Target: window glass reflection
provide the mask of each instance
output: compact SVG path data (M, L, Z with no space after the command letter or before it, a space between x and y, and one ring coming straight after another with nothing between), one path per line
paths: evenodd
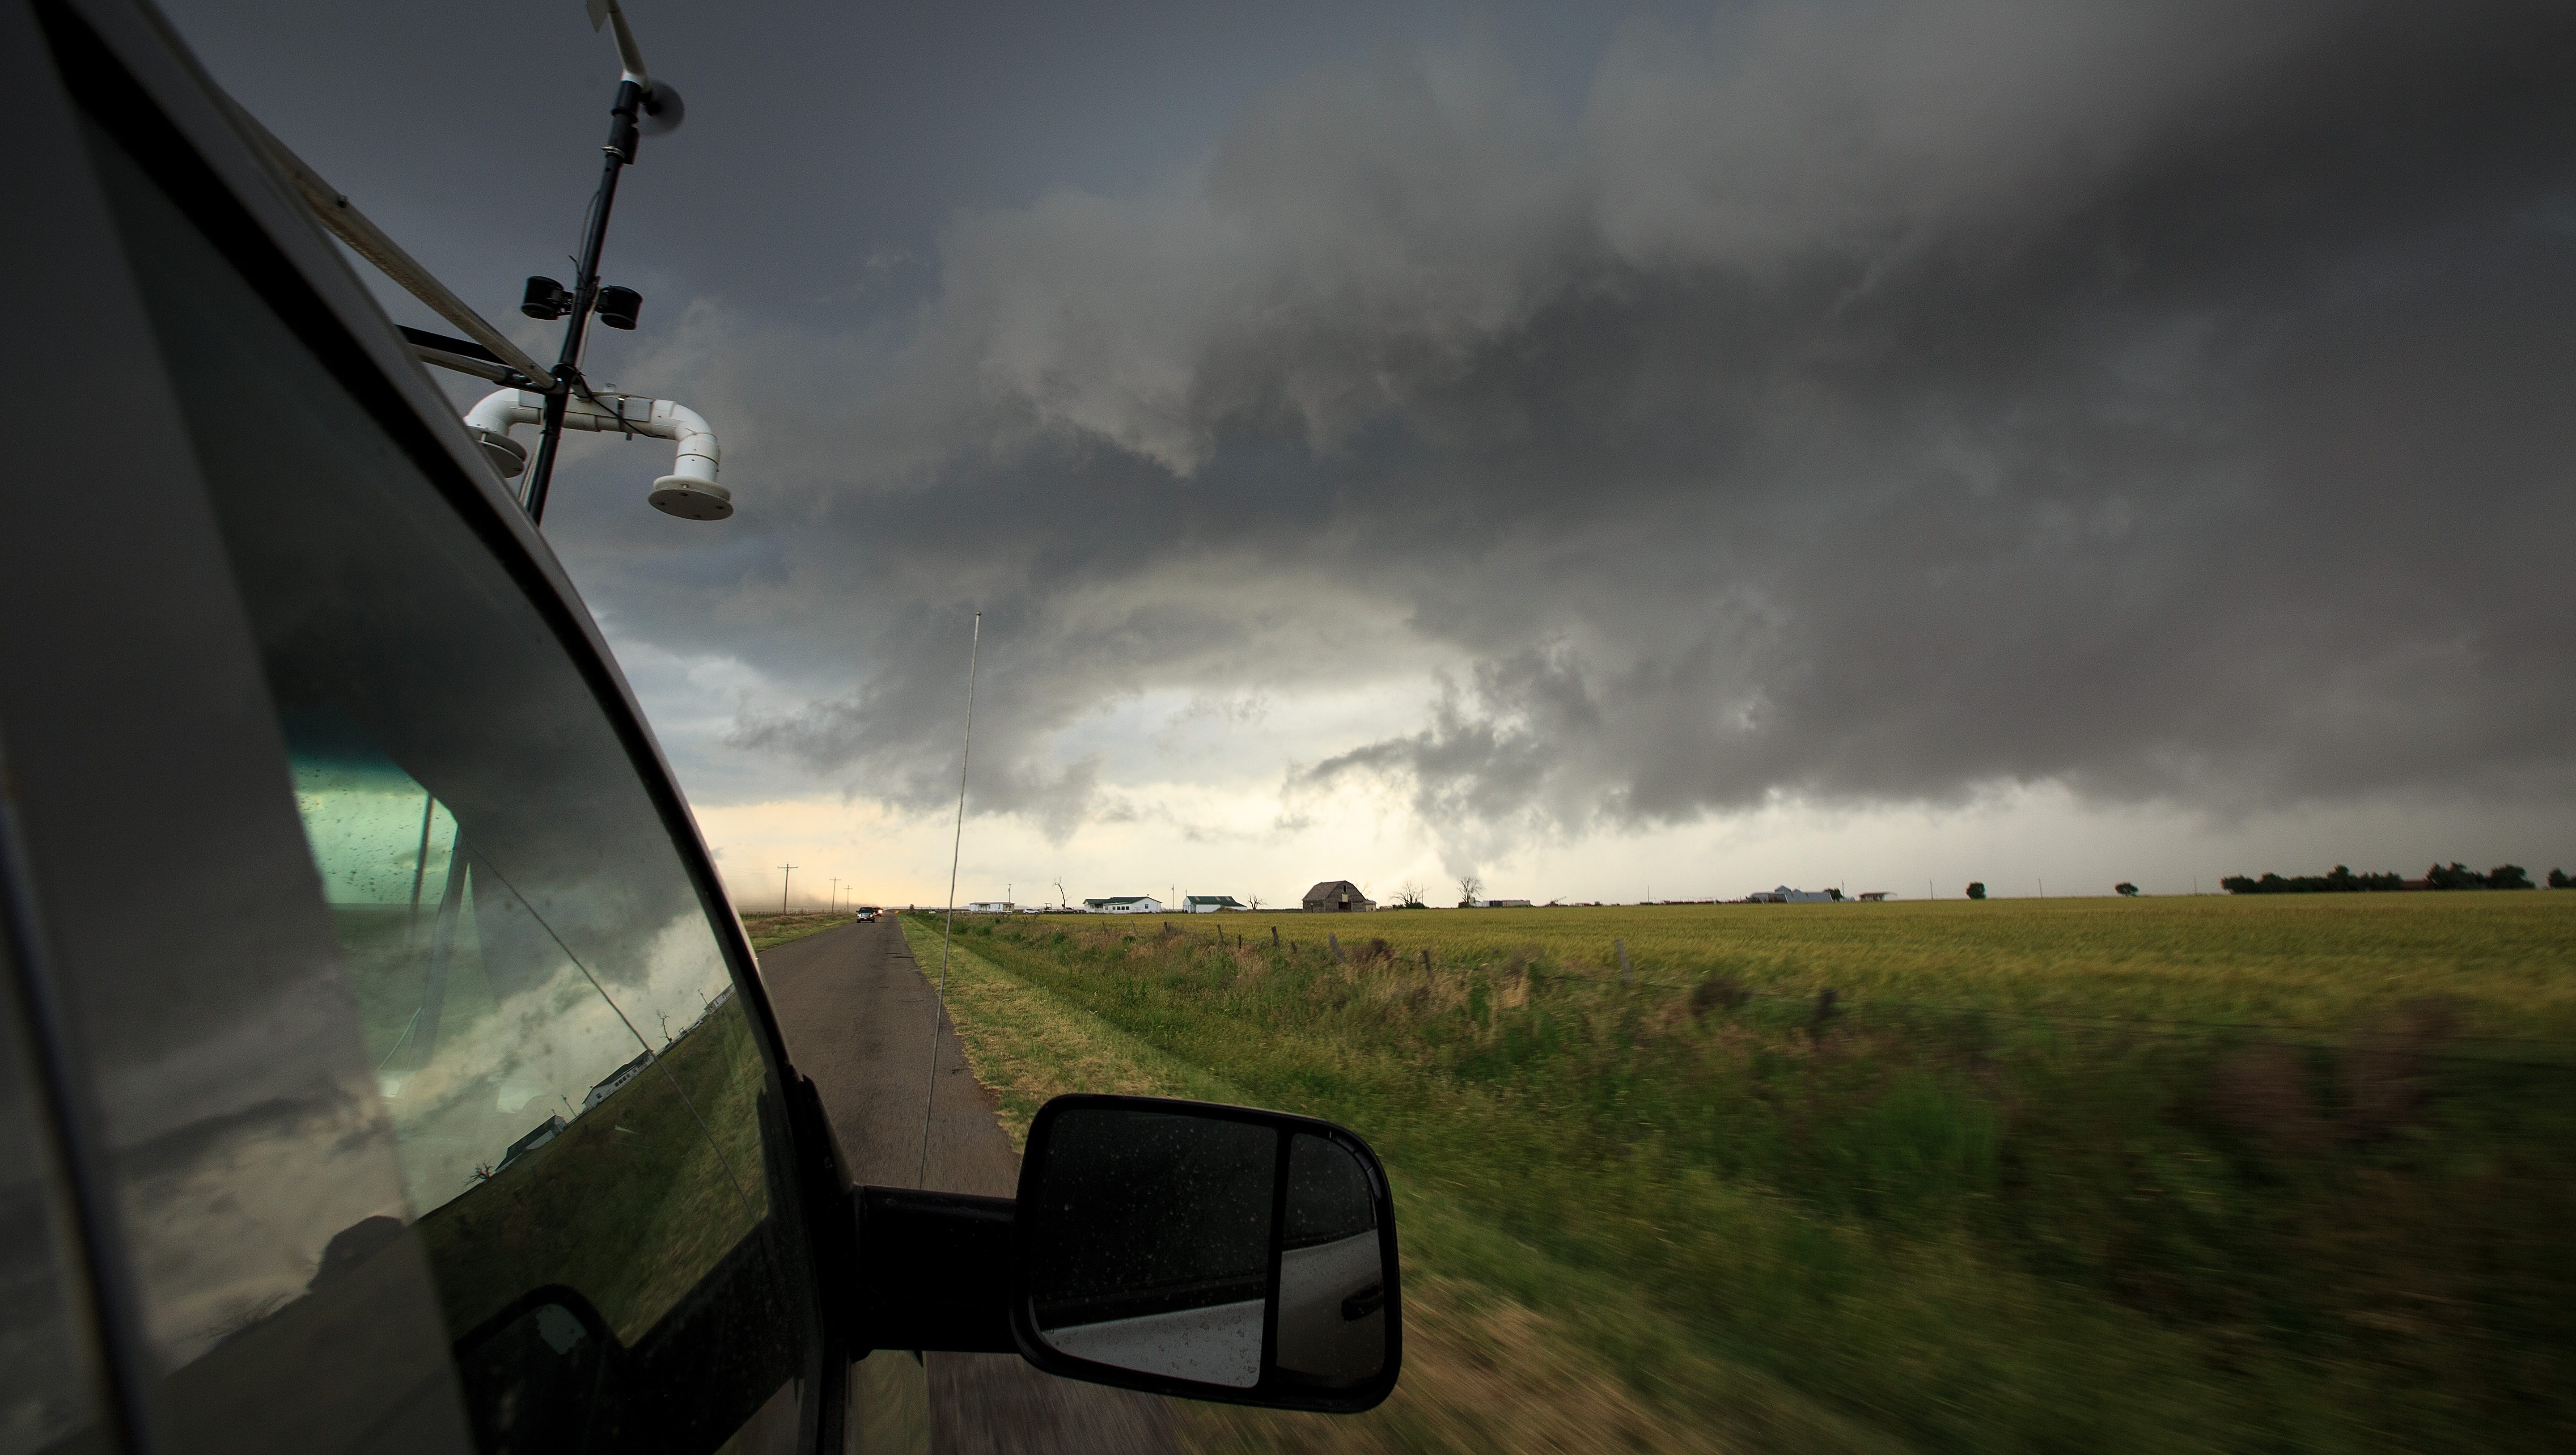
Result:
M589 934L613 959L593 967L517 887L527 882L579 915L585 884L554 872L502 817L489 832L462 831L454 813L371 741L344 709L305 706L286 714L298 804L355 986L372 1062L394 1124L407 1192L434 1257L453 1326L472 1327L536 1282L574 1282L619 1338L632 1342L752 1229L767 1208L756 1128L760 1062L702 915L675 917L653 934ZM638 1243L659 1241L660 1257L633 1259ZM476 1210L440 1211L473 1192Z

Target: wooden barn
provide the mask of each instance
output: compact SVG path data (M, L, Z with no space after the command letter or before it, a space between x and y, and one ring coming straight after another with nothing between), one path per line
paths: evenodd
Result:
M1348 880L1319 882L1308 890L1302 901L1305 912L1356 912L1373 910L1376 906L1360 889Z

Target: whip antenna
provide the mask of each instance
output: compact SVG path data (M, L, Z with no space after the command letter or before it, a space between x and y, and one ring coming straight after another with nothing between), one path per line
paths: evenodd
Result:
M925 1090L924 1129L915 1185L925 1185L940 1032L944 1017L944 1000L962 840L962 823L966 797L968 764L970 760L973 690L980 643L980 610L974 612L964 733L961 744L960 790L952 846L952 872L943 928L942 955L930 1036L928 1079Z

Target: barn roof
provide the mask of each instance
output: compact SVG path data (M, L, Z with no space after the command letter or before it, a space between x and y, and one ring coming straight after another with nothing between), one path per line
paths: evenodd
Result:
M1338 890L1348 890L1353 897L1360 898L1365 897L1362 891L1350 881L1344 880L1320 881L1307 891L1304 898L1308 900L1330 897Z

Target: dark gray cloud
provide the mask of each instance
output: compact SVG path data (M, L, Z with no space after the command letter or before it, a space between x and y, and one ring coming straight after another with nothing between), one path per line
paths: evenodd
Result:
M1006 203L956 198L905 307L838 328L712 301L620 367L686 379L722 421L750 511L721 547L632 512L632 482L582 475L550 529L621 632L681 655L740 657L794 701L745 709L723 752L925 807L951 794L966 610L987 610L978 802L1063 831L1130 807L1066 734L1147 690L1299 692L1374 664L1424 705L1418 730L1315 747L1289 795L1373 777L1457 832L1672 821L1774 801L1949 802L1996 783L2063 781L2088 798L2229 810L2404 795L2569 796L2576 650L2559 564L2576 532L2576 357L2576 85L2563 77L2576 11L2557 6L1935 3L1730 6L1711 20L1631 22L1570 87L1503 31L1427 47L1401 35L1259 91L1196 164ZM838 286L870 278L853 237Z
M2570 539L2576 168L2564 146L2576 92L2549 64L2576 27L2563 9L2288 8L2250 24L2235 6L2068 12L2060 6L1756 7L1701 30L1635 27L1606 56L1582 114L1559 122L1494 53L1390 53L1278 89L1246 113L1200 177L1133 200L1067 193L957 222L897 383L851 412L875 461L817 511L880 512L927 570L1002 603L1044 664L1010 708L1032 739L1145 680L1225 675L1228 647L1351 592L1470 663L1418 732L1323 754L1303 781L1393 774L1433 821L1661 821L1773 799L1948 800L1995 781L2065 780L2090 796L2226 808L2408 791L2566 792L2574 645L2554 566ZM946 643L926 684L892 660L859 693L744 733L818 767L924 762L954 719ZM1063 821L1089 785L1025 768L994 798ZM1155 582L1216 556L1233 588L1170 604ZM1049 619L1069 597L1135 608Z

